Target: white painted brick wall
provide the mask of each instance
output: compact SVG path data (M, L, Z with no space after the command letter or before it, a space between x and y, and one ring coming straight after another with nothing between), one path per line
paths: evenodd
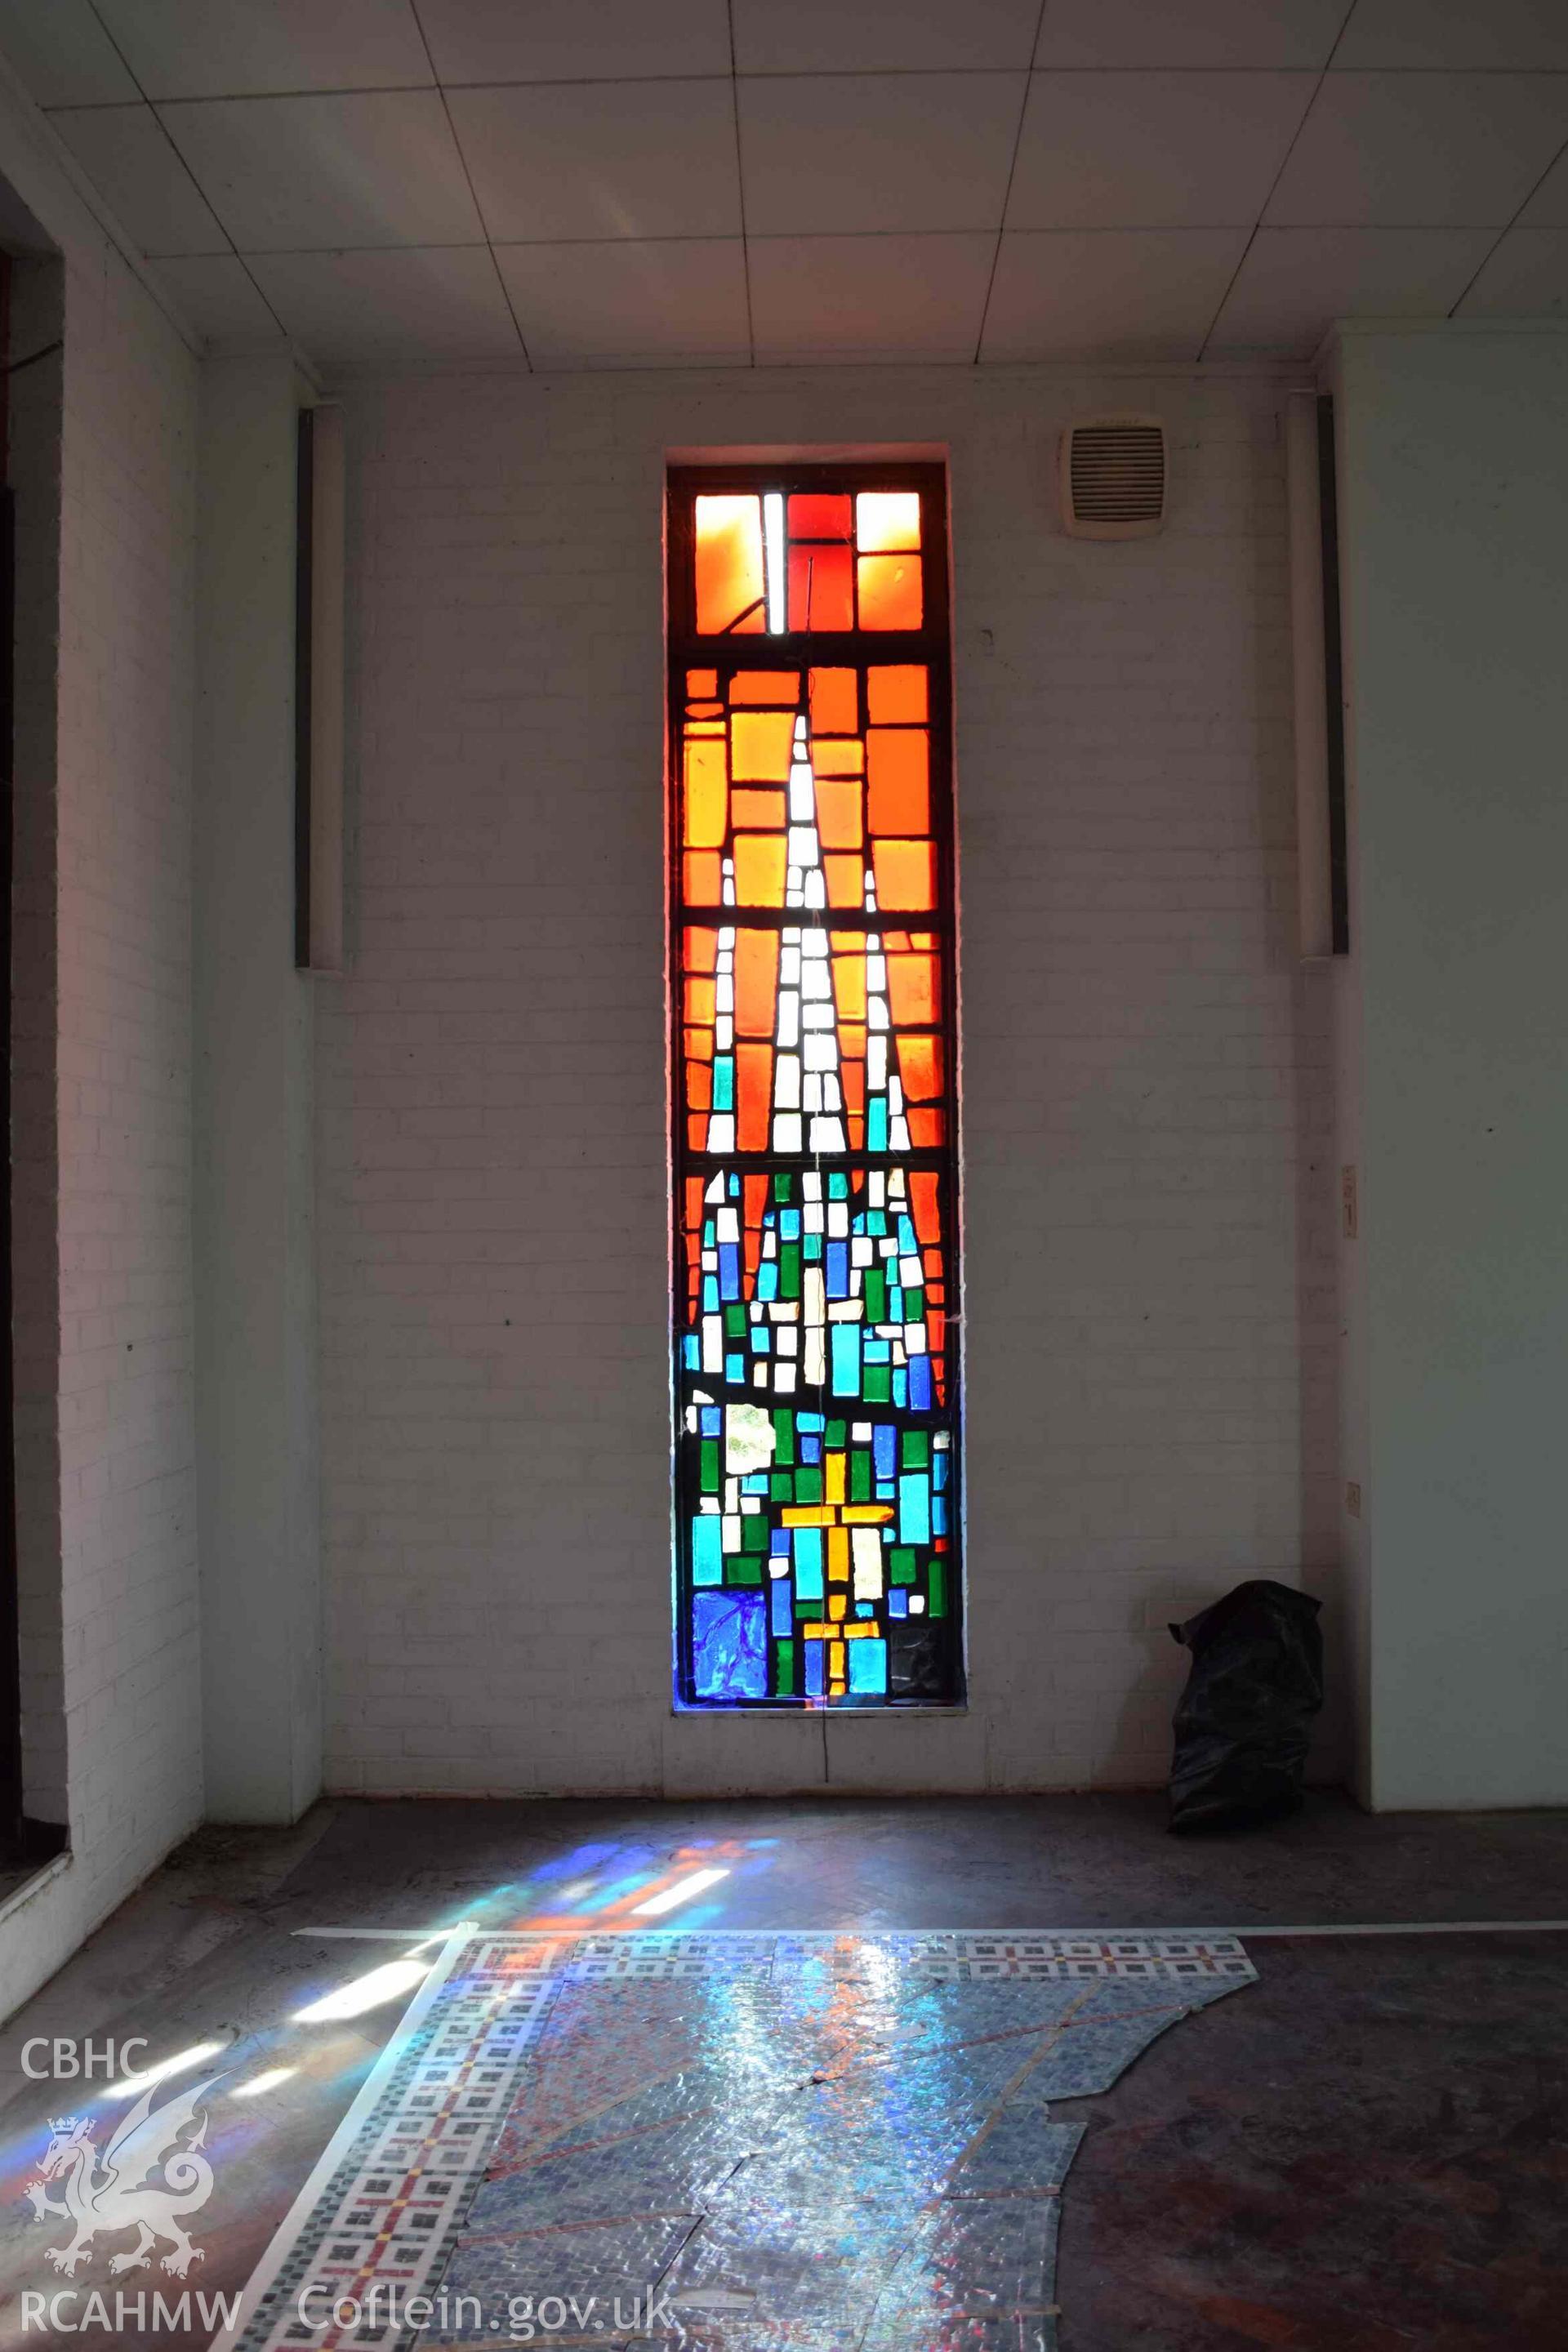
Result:
M1326 989L1295 962L1279 383L1224 376L1076 382L1053 372L842 371L810 375L475 377L351 384L354 971L321 1005L324 1483L331 1622L329 1784L341 1790L513 1791L812 1786L1062 1787L1159 1781L1184 1659L1163 1629L1250 1571L1300 1578L1332 1599L1334 1280ZM971 1712L965 1720L670 1721L661 761L660 480L668 451L851 443L947 447L952 477L963 949ZM1173 510L1163 537L1118 548L1070 542L1055 530L1050 475L1061 421L1104 405L1158 409L1173 427Z
M59 1818L60 1708L71 1862L5 1927L0 2010L41 1980L201 1818L201 1738L191 1375L190 1120L190 869L195 362L117 255L99 241L61 230L67 247L55 778L41 771L36 711L18 824L17 1027L26 1079L16 1106L18 1201L19 1525L25 1595L52 1594L53 1619L26 1654L32 1750L38 1810ZM58 1278L58 1336L37 1319ZM58 1166L58 1259L52 1255L52 1162Z

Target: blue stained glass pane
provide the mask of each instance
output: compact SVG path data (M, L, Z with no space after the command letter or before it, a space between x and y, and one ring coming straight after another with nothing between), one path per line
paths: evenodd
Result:
M749 1495L766 1496L769 1491L770 1481L766 1474L749 1474L742 1482L742 1491Z
M876 1486L875 1499L880 1502L896 1502L896 1488L891 1480L878 1480Z
M771 1630L774 1636L787 1636L793 1632L793 1618L789 1581L787 1578L779 1578L771 1582Z
M711 1273L704 1274L702 1284L702 1310L708 1313L716 1312L721 1303L720 1299L717 1276Z
M931 1509L932 1532L937 1535L944 1535L947 1531L947 1510L945 1498L938 1495L933 1500Z
M824 1432L826 1425L826 1417L820 1413L802 1412L797 1417L797 1424L802 1433L812 1433L819 1435Z
M908 1612L908 1595L905 1588L895 1586L889 1589L887 1602L889 1617L893 1619L906 1619Z
M887 1643L880 1639L860 1639L847 1644L848 1669L848 1686L851 1692L865 1695L879 1695L886 1692L887 1685Z
M923 1354L911 1359L908 1371L909 1402L912 1409L922 1411L930 1410L932 1401L930 1358Z
M805 1659L805 1691L808 1697L819 1698L823 1696L824 1683L823 1643L819 1640L808 1639L804 1643Z
M921 1544L929 1541L931 1534L929 1478L925 1472L901 1475L899 1481L900 1541L904 1544Z
M733 1109L733 1063L729 1057L720 1057L715 1062L713 1068L712 1095L712 1106L715 1110L726 1111Z
M875 1612L871 1604L865 1602L856 1603L856 1615L858 1619L864 1620L873 1618Z
M849 1294L847 1245L844 1241L828 1242L826 1255L826 1277L827 1295L833 1298L846 1298Z
M723 1701L767 1696L764 1596L759 1589L693 1593L692 1607L695 1692L699 1699Z
M877 1424L873 1433L873 1453L876 1474L879 1479L891 1478L896 1473L896 1429L890 1424Z
M909 1215L901 1213L898 1221L898 1236L900 1256L918 1256L920 1246L914 1226Z
M779 1214L779 1229L782 1238L792 1241L800 1239L802 1220L800 1211L795 1209L784 1209Z
M721 1414L719 1407L706 1406L700 1409L700 1426L702 1434L710 1436L719 1436L721 1427Z
M889 1360L890 1350L889 1343L885 1340L868 1339L864 1344L864 1356L867 1362L887 1363Z
M770 1352L772 1341L770 1326L763 1324L752 1325L751 1332L751 1345L753 1354L764 1354Z
M739 1174L731 1173L729 1177L727 1186L729 1197L732 1200L739 1200L742 1192L742 1181Z
M770 1538L770 1551L772 1556L787 1559L790 1554L790 1535L787 1529L773 1528Z
M837 1396L855 1397L860 1393L860 1326L849 1323L831 1324L831 1392Z
M683 1361L686 1369L695 1370L700 1367L700 1341L695 1334L687 1334L683 1340Z
M736 1244L721 1244L719 1252L721 1295L725 1301L737 1301L741 1297L740 1276L740 1254Z
M944 1449L936 1453L934 1459L934 1483L936 1489L940 1491L945 1488L948 1483L949 1455L948 1451Z
M820 1601L823 1595L823 1530L814 1528L795 1529L794 1538L796 1590L801 1599Z
M699 1586L720 1585L722 1581L721 1520L717 1515L699 1515L692 1523L692 1574L694 1583Z
M802 1463L808 1465L819 1465L822 1459L822 1440L818 1437L803 1435L799 1445Z
M908 1373L903 1368L898 1368L893 1371L893 1401L896 1406L904 1407L910 1402Z
M777 1261L763 1261L758 1269L756 1283L756 1297L763 1302L771 1302L777 1297Z
M888 1148L888 1114L886 1097L879 1096L872 1098L867 1107L867 1148L873 1151L882 1151Z
M745 1359L739 1353L728 1353L725 1358L725 1380L733 1384L743 1385L746 1378Z

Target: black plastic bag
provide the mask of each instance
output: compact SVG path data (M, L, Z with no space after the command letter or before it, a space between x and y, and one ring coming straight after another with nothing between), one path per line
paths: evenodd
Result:
M1318 1600L1271 1580L1252 1579L1185 1622L1169 1627L1174 1639L1191 1651L1193 1662L1186 1687L1175 1711L1169 1829L1182 1833L1263 1823L1299 1810L1311 1720L1323 1705L1322 1651Z

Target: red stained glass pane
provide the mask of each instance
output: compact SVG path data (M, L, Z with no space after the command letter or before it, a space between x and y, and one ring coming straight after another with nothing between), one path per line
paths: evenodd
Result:
M867 674L868 719L871 724L921 723L928 718L928 673L923 664L870 667Z
M711 699L718 695L718 672L711 669L689 669L687 674L687 694L692 700L700 701Z
M812 734L854 734L859 726L856 672L851 668L826 667L812 669L809 674L809 709Z
M868 491L858 493L856 503L856 534L858 547L862 553L898 550L917 550L921 546L920 493L912 491Z
M873 835L922 835L930 832L929 756L926 730L911 729L891 730L872 729L868 734L868 820ZM901 900L899 904L928 904L931 901Z
M788 625L791 630L847 631L854 628L852 556L847 545L842 546L791 546L788 558Z
M818 778L816 793L817 822L822 845L826 850L858 850L863 839L861 803L862 787L858 778Z
M737 933L735 971L735 1023L737 1036L772 1038L774 1031L779 943L777 932L742 929Z
M776 908L784 905L785 873L785 842L778 835L745 835L737 837L734 847L736 902L741 906Z
M736 1049L737 1075L737 1145L741 1150L764 1150L768 1146L773 1058L772 1045L739 1043Z
M699 496L694 502L696 605L697 634L761 634L764 628L763 530L760 497L751 494Z
M929 908L935 904L935 876L933 849L928 841L879 840L873 843L873 865L879 907L890 909Z
M945 1130L944 1116L941 1108L910 1108L906 1114L909 1125L911 1147L917 1149L937 1147L943 1141Z
M848 495L828 494L794 494L788 501L789 533L792 538L848 540L852 529L851 500Z
M860 628L867 631L917 630L922 624L921 566L917 555L861 555L858 564Z
M786 671L737 671L730 680L729 699L732 708L752 705L775 708L787 705L793 711L799 699L799 673Z
M942 1235L938 1176L932 1171L912 1171L909 1179L912 1216L918 1237L922 1244L935 1247L941 1243Z
M793 711L738 711L731 720L732 779L739 781L786 783L790 768L795 720Z
M897 1028L934 1023L938 1017L939 977L936 957L928 954L889 955L889 983L891 1017Z

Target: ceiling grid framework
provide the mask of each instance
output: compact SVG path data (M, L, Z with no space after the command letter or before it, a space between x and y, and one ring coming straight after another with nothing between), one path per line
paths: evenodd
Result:
M545 367L1302 358L1336 317L1568 318L1568 4L1555 0L0 0L0 50L196 333L223 347L288 334L320 366L481 360Z

